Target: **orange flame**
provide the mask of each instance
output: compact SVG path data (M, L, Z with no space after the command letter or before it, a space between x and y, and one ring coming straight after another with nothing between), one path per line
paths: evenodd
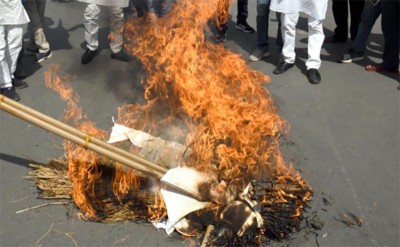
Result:
M168 105L169 115L182 117L188 129L186 143L195 150L190 164L199 169L210 169L214 166L218 168L220 179L240 184L242 187L252 179L269 176L274 172L287 174L288 170L284 164L277 140L280 134L287 132L287 125L278 115L271 96L262 83L270 81L269 77L248 68L244 60L222 46L208 42L204 34L209 19L213 17L222 4L229 4L229 1L182 1L165 17L144 23L132 19L125 27L128 41L127 47L144 65L148 74L145 90L145 96L149 103L143 111L150 112L161 105ZM124 112L129 112L125 107Z
M180 132L173 136L176 142L185 142L193 151L189 165L200 170L206 170L214 172L220 180L242 189L252 180L267 177L279 176L283 183L289 177L305 185L300 175L291 167L286 167L279 145L279 136L288 132L288 125L278 114L272 98L263 83L268 83L271 78L259 72L249 69L245 61L224 47L208 41L205 32L209 20L214 18L217 10L220 16L227 16L230 0L180 0L174 7L170 13L160 19L150 18L129 20L125 26L126 48L141 61L147 73L147 79L144 85L146 105L129 104L121 106L118 113L118 122L127 126L167 136L172 126L179 126ZM90 218L97 218L96 209L99 205L94 189L98 178L102 175L96 166L98 158L96 154L66 141L65 145L69 161L69 175L73 184L72 196L78 207L85 211ZM77 104L79 98L66 83L67 78L60 77L57 73L58 66L53 66L46 74L46 85L59 92L62 98L67 101L68 109L63 116L63 120L96 137L104 139L107 132L97 129L92 123L88 122ZM139 181L135 176L134 171L125 171L119 165L113 179L113 191L119 201L134 188L139 188ZM147 209L154 220L165 216L165 206L161 197L156 197L155 204ZM280 191L276 200L286 201L284 191Z

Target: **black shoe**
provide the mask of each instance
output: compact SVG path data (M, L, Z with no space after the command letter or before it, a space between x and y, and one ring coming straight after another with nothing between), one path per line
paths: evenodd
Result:
M294 66L294 63L286 63L286 62L282 60L277 66L274 70L273 73L276 74L281 74L283 73Z
M115 53L111 53L111 57L112 59L116 59L124 62L130 62L132 59L130 55L123 49L122 48L119 52Z
M87 64L93 60L93 59L97 54L97 50L95 50L93 51L88 48L87 48L81 58L81 63L83 64Z
M50 49L48 52L43 53L39 53L35 54L35 61L37 62L41 62L53 56L52 55L51 50Z
M224 32L218 32L218 33L215 38L215 42L220 43L222 43L226 41L227 40L226 37L226 33Z
M237 29L243 31L245 33L254 33L255 31L255 29L253 28L245 22L246 23L237 23L236 28Z
M24 81L20 80L16 78L13 78L12 80L12 84L14 88L22 89L28 87L28 83Z
M31 43L30 46L29 44L27 48L26 46L26 50L28 53L35 54L39 53L39 46L35 45L37 44Z
M307 76L310 83L315 84L321 83L320 82L321 80L321 76L317 69L312 69L314 68L307 70Z
M0 93L6 97L16 101L19 101L20 100L20 96L16 93L14 87L7 87L9 88L4 88L0 90Z

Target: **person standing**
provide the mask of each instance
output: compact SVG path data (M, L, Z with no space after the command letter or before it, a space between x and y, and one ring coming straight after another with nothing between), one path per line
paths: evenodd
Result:
M7 1L0 1L0 93L6 97L18 101L20 100L20 96L15 92L15 88L24 88L29 85L25 82L14 78L14 74L16 67L18 56L22 48L23 26L30 21L28 16L20 0L9 0Z
M334 36L326 38L325 42L332 43L343 43L347 41L348 37L349 28L348 27L348 18L349 6L350 8L350 37L352 41L356 38L358 27L360 23L364 5L365 0L332 0L332 10L334 18L336 25L334 32Z
M228 28L227 26L229 13L230 0L220 0L218 7L217 14L217 29L218 33L216 39L217 42L222 42L226 41L226 32ZM253 33L255 32L254 28L250 26L247 22L248 12L248 0L237 0L237 7L238 11L236 23L236 29L241 31L245 33Z
M299 12L305 13L308 17L308 58L306 62L307 72L307 76L310 83L317 84L322 80L318 70L321 64L320 53L324 39L323 26L323 21L325 17L328 4L328 0L271 0L271 4L270 9L281 13L281 30L284 43L282 51L282 59L273 72L275 74L279 74L283 73L292 67L293 67L295 60L295 40L296 27L299 17Z
M269 39L268 35L269 27L269 20L270 6L271 0L257 0L257 16L256 20L257 26L257 46L255 50L253 50L248 59L253 62L258 61L270 55L269 50ZM278 48L278 53L281 53L283 44L281 32L281 24L280 17L281 19L280 13L276 12L276 17L278 21L278 28L277 35L276 44Z
M342 63L349 63L361 60L365 58L365 52L368 38L375 23L377 19L382 13L381 2L380 0L366 0L365 3L364 8L356 37L353 41L351 46L347 53L343 54L343 56L338 60Z
M28 26L31 35L30 38L29 43L26 50L30 52L35 54L35 61L40 62L44 61L46 59L50 58L52 55L49 44L46 38L43 28L45 19L44 15L46 6L46 0L27 0L22 2L25 9L31 21Z
M123 48L123 8L129 6L129 0L77 0L88 4L85 10L84 15L85 38L87 45L87 47L81 59L81 64L87 64L93 60L97 53L98 45L98 40L99 20L100 12L103 8L107 8L111 14L110 18L110 40L111 58L126 62L131 61L131 57Z
M382 71L386 71L400 73L399 69L400 59L399 61L400 49L400 1L388 0L381 0L382 13L381 22L382 30L384 38L384 49L382 59L383 60L381 64L371 64L366 66L366 71L373 71L377 72Z

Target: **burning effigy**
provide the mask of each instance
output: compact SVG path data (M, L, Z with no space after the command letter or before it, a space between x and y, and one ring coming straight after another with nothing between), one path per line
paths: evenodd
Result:
M58 92L67 105L61 121L75 127L79 141L66 140L64 144L65 158L51 161L47 166L35 166L35 170L30 173L40 191L40 198L53 199L66 198L72 200L82 219L101 222L114 222L130 220L144 220L153 223L155 227L165 229L167 234L177 231L183 235L200 239L203 246L260 245L273 239L284 239L299 228L303 212L312 195L311 189L290 164L286 164L279 148L279 138L288 133L288 125L278 114L272 97L263 84L270 81L269 77L257 71L249 69L244 60L224 47L209 41L207 35L208 21L214 18L221 2L217 0L182 1L178 1L171 12L161 18L131 19L125 25L126 49L141 61L147 76L143 83L145 104L128 104L120 106L112 132L100 129L87 119L79 105L79 97L68 83L69 78L61 72L59 66L54 65L45 73L46 85ZM100 146L101 152L90 148L91 143ZM127 166L131 159L134 164Z

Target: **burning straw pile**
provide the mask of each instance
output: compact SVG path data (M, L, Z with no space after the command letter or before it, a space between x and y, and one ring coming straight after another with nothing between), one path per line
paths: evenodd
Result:
M148 75L144 84L146 104L142 105L131 104L120 106L117 123L171 141L183 144L191 153L184 158L175 156L176 166L188 168L205 175L199 190L199 199L209 202L203 209L190 213L172 228L185 235L198 237L206 245L260 245L271 239L285 239L299 227L303 211L312 195L310 189L293 168L286 165L279 149L279 137L287 132L287 124L278 115L271 96L262 83L269 83L269 77L247 67L245 61L222 46L210 43L205 35L208 21L214 18L219 2L215 0L181 0L170 13L162 18L149 18L145 20L130 20L126 26L127 49L141 61ZM41 167L32 173L43 198L71 197L86 219L103 222L110 222L139 219L160 222L171 216L167 209L169 205L159 190L164 188L158 181L142 172L126 168L119 163L107 159L78 145L67 141L63 144L66 151L65 159L51 162L48 167ZM99 129L87 119L78 106L79 98L67 84L67 78L59 74L56 66L46 73L46 85L58 92L69 106L62 120L93 137L103 140L107 139L108 132ZM142 149L122 143L116 145L138 155Z

